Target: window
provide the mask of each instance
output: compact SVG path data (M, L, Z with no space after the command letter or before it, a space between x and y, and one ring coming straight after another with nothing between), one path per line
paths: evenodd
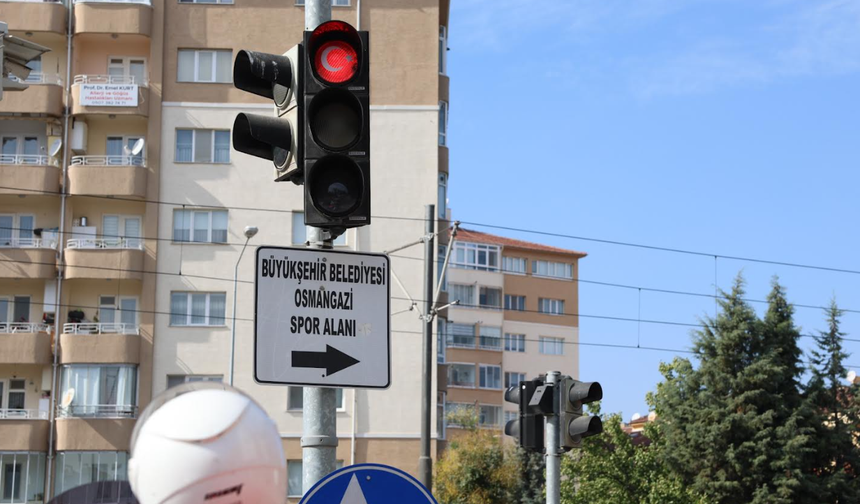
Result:
M0 152L3 156L14 156L18 155L27 156L36 156L40 155L40 147L43 143L39 137L26 135L20 136L3 135L0 138L0 144L2 144L2 148ZM29 159L25 159L27 158L18 161L23 164L39 162L37 158ZM11 161L4 161L5 164Z
M288 481L287 496L291 498L298 498L302 497L303 489L303 484L302 473L303 465L301 460L288 460L287 463ZM339 469L343 468L344 462L343 460L335 460L335 468Z
M460 301L459 307L470 308L475 306L475 285L449 284L449 303L453 303L455 301Z
M171 388L185 383L202 382L223 382L223 375L167 375L167 388Z
M439 74L446 74L447 60L447 30L446 26L440 26L439 33Z
M509 257L506 256L502 258L502 267L503 271L510 273L526 274L526 264L527 262L525 258Z
M539 312L542 313L556 315L564 315L564 300L549 299L543 298L539 298Z
M475 388L475 364L448 364L448 386L469 387Z
M474 348L475 344L475 325L463 324L449 323L448 326L450 337L449 342L449 346L456 347Z
M519 413L516 411L504 411L504 415L505 425L512 420L516 420L519 419Z
M349 0L332 0L330 4L334 7L346 7L350 6L350 4ZM304 6L305 4L305 0L296 0L295 3L296 6Z
M505 350L508 351L521 352L525 352L525 334L517 334L505 333Z
M502 348L501 341L501 328L497 327L481 325L480 328L480 346L482 349L499 350Z
M515 295L509 295L505 294L505 310L525 311L525 296Z
M532 261L532 275L543 276L557 278L568 279L572 279L572 264L568 263L564 263L544 261Z
M303 411L303 387L299 386L289 386L288 391L287 409L290 411ZM338 410L344 410L344 403L343 388L336 388L336 406Z
M44 484L46 453L19 451L8 451L0 453L0 491L2 491L2 502L11 503L44 502Z
M448 333L448 321L442 318L438 317L436 318L437 324L437 363L445 363L446 359L446 345Z
M108 73L111 83L122 84L134 84L142 86L147 86L146 71L146 62L144 58L138 57L115 57L113 56L108 58Z
M447 146L447 134L448 112L448 102L440 101L439 104L439 140L438 142L440 146Z
M123 481L127 480L128 453L119 451L59 451L57 457L55 484L55 495L84 484L100 481Z
M26 214L0 214L0 247L30 247L35 246L36 242L33 231L35 227L35 216Z
M215 243L227 243L227 226L228 214L226 210L174 210L173 219L173 242Z
M232 50L208 50L178 49L177 82L218 83L232 83Z
M99 297L98 322L102 324L101 331L104 333L127 333L132 334L136 333L138 328L137 311L137 299L133 297L122 297L118 298L113 295Z
M175 162L188 163L230 163L230 130L193 129L176 129Z
M474 415L475 411L475 404L463 403L448 402L445 404L446 416L446 422L447 426L452 426L461 427L462 425L457 421L463 414Z
M439 173L437 200L437 208L438 218L443 219L447 219L447 185L448 175L445 173Z
M552 355L563 355L563 345L564 341L562 338L546 337L541 336L539 339L539 350L541 354Z
M520 382L526 381L526 377L525 373L511 372L505 372L505 388L514 387L518 386Z
M106 161L108 165L121 166L144 166L144 160L143 151L137 155L131 155L134 145L144 137L136 136L108 136L106 139Z
M303 245L307 242L306 229L304 221L304 213L302 212L292 211L292 244L299 245ZM347 246L347 233L345 232L332 241L334 246Z
M454 255L452 264L460 268L487 271L498 271L500 250L498 246L463 242L455 242Z
M448 289L447 276L443 270L445 259L447 252L447 245L437 245L437 282L442 282L441 290L447 293Z
M209 4L234 4L233 0L179 0L179 3L188 3Z
M501 406L480 405L479 416L479 425L484 426L499 426L502 414L502 410Z
M486 365L480 364L480 388L501 389L501 366Z
M171 316L170 325L175 326L225 326L225 305L226 297L225 293L179 292L171 292Z
M137 395L137 367L130 365L76 365L62 365L60 393L59 397L65 397L69 392L73 401L67 406L60 406L58 412L60 417L91 417L132 418L136 417Z
M502 293L501 289L486 287L480 287L479 292L479 304L482 308L501 309L502 305Z
M140 237L141 233L141 224L142 218L138 216L112 215L107 214L103 215L101 236L106 247L118 247L141 248L141 243Z
M21 410L25 409L26 384L26 380L22 379L11 379L7 381L0 380L0 410L4 409L11 410ZM4 391L4 387L8 388L8 391Z

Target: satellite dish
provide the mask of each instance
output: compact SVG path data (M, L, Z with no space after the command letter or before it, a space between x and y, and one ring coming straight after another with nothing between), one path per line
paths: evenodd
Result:
M857 377L857 373L853 370L852 370L848 372L846 377L848 381L852 384L854 384Z
M58 138L51 143L51 145L49 151L50 156L56 156L59 152L62 146L62 140Z
M653 412L649 412L648 416L648 420L652 422L656 420L657 416L656 412L652 411Z
M70 406L74 399L75 395L75 389L70 387L64 394L61 401L61 407L66 408Z
M143 138L139 138L134 144L131 149L131 155L135 156L139 155L142 151L145 145L145 141Z
M632 417L632 421L635 421L641 418L641 414L637 413L634 413Z

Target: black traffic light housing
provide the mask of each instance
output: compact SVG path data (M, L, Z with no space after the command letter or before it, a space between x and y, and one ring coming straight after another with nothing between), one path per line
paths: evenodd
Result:
M522 381L516 386L509 387L505 393L505 401L518 405L519 418L509 421L505 426L505 434L517 438L520 446L525 449L537 452L544 452L545 448L544 427L544 415L553 413L553 386L546 384L544 378L537 378L529 381Z
M603 430L601 417L583 414L583 405L601 400L603 396L602 386L597 382L581 382L565 376L559 381L560 423L560 446L565 451L580 447L582 439L601 433Z
M232 134L234 148L239 151L272 161L275 168L275 181L290 181L301 183L303 164L303 111L300 98L302 93L303 69L300 63L303 52L302 45L296 45L282 56L254 51L240 50L234 62L233 75L234 86L239 89L274 100L276 117L239 113L234 122Z
M369 37L366 31L357 31L350 25L342 21L329 21L310 31L304 32L302 67L302 94L299 107L304 113L302 139L305 194L305 224L325 228L342 229L370 224L370 180Z

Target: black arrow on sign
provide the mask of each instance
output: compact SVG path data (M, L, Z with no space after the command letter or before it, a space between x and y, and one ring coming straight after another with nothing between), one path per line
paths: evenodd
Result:
M325 352L292 351L292 367L297 368L325 368L327 376L332 375L359 362L358 360L344 353L327 344Z

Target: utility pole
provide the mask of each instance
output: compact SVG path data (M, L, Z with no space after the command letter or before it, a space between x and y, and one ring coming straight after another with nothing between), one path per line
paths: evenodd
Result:
M559 504L560 500L560 449L559 445L560 441L559 432L559 398L557 393L553 393L553 412L546 415L546 504ZM558 371L549 371L546 376L546 384L554 389L559 380L560 374Z
M425 217L425 232L427 238L424 243L425 260L424 301L422 357L422 391L421 414L421 450L419 458L419 481L428 489L432 490L432 459L430 453L431 404L432 384L432 367L433 363L432 348L432 329L434 317L434 272L433 263L435 255L433 238L435 218L435 205L430 204L426 206Z
M336 449L338 442L336 427L336 390L331 388L313 387L303 387L303 431L301 440L303 468L303 493L309 491L314 484L336 469ZM311 31L321 24L331 20L331 0L305 0L305 30ZM306 226L306 232L309 248L333 249L333 235L326 229L310 226Z

